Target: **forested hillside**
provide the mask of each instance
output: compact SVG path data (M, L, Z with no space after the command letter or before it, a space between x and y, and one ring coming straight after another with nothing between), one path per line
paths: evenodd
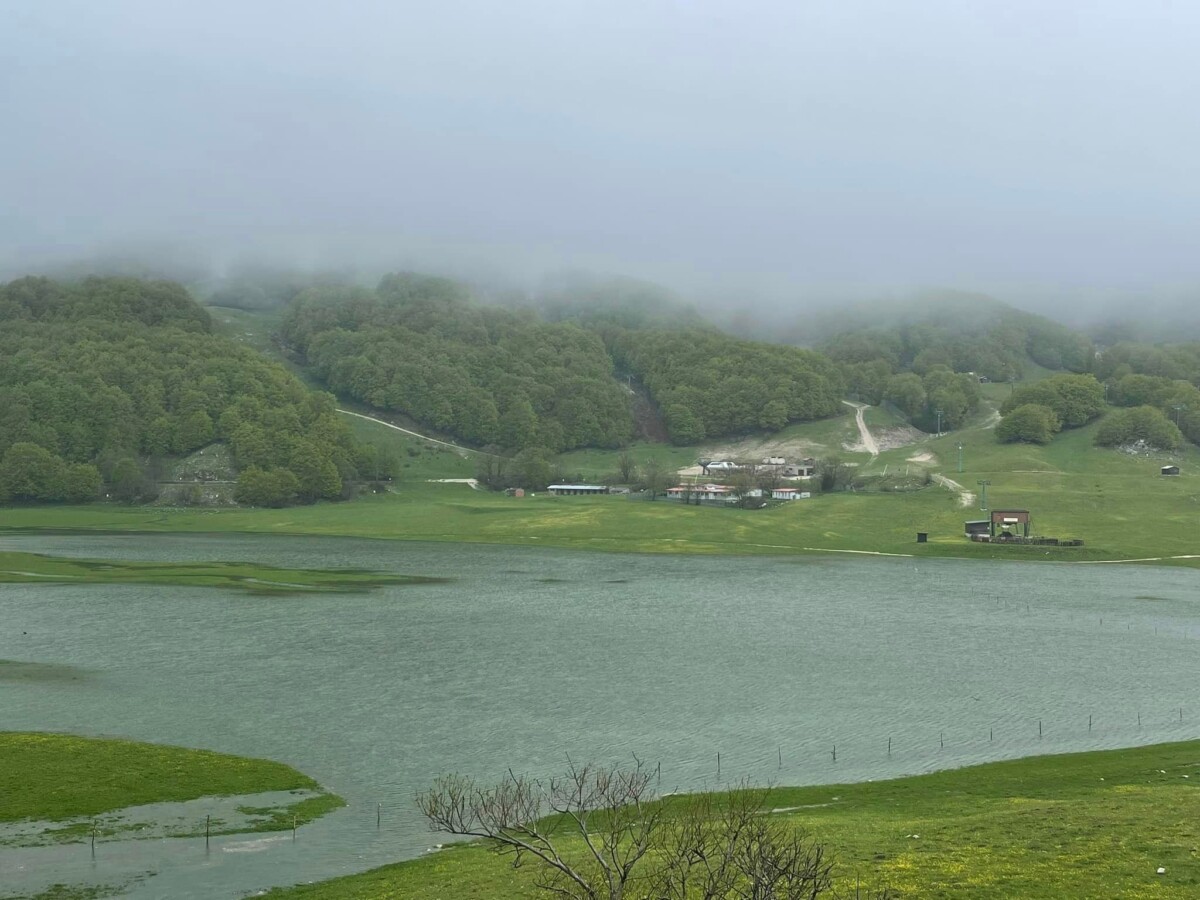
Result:
M904 306L863 309L819 317L808 332L819 348L841 363L853 366L883 361L894 371L910 371L922 375L940 365L957 372L972 372L996 382L1020 378L1030 361L1049 370L1090 371L1093 347L1086 337L1044 317L1023 312L987 296L968 294L942 294L921 299Z
M1200 443L1200 343L1153 345L1129 342L1123 342L1101 350L1097 355L1095 366L1096 375L1108 385L1108 402L1123 407L1151 406L1177 426L1183 437L1194 443ZM1156 430L1159 434L1171 434L1159 424Z
M313 287L301 293L289 308L282 331L286 340L304 354L317 375L333 389L380 409L400 411L418 422L478 445L494 444L512 450L536 446L552 452L587 446L616 447L629 440L633 431L627 391L612 378L612 365L599 336L571 323L545 323L535 313L474 304L465 286L443 279L404 273L386 276L376 290L352 287Z
M178 284L121 278L90 278L71 284L40 278L25 278L0 286L0 499L22 501L86 500L97 496L103 478L109 492L124 500L149 499L155 487L148 471L156 459L189 453L216 440L227 441L244 480L238 487L249 501L276 504L340 496L345 482L356 477L356 448L348 430L337 418L332 396L310 392L284 368L213 332L209 316Z
M692 328L684 330L627 330L611 333L610 341L615 360L645 384L662 411L672 442L685 445L710 438L761 430L778 430L790 423L822 418L841 413L844 387L838 367L819 354L792 347L736 339L711 329Z
M350 287L316 287L303 292L291 305L283 329L284 339L304 353L315 373L333 389L381 409L398 410L425 424L478 445L493 444L512 450L535 447L554 452L581 447L617 447L631 439L630 391L619 379L636 377L662 412L671 440L683 444L839 414L843 385L838 367L817 353L786 346L740 340L703 325L695 312L637 283L552 295L542 300L541 310L476 305L465 287L448 280L410 274L386 276L376 291Z
M861 307L813 318L803 336L840 365L849 395L870 404L889 402L923 430L931 431L937 428L939 408L943 427L956 428L979 404L979 381L1020 381L1032 364L1049 370L1090 371L1094 351L1088 338L1044 317L1026 313L983 295L944 293L917 299L906 305Z

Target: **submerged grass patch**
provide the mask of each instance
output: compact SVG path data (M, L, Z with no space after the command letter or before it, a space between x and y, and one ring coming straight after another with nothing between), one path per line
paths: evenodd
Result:
M85 680L89 674L88 670L79 667L63 664L0 659L0 684L22 682L61 683Z
M253 593L274 595L317 592L360 592L384 585L445 582L442 578L385 573L359 569L286 569L241 562L163 563L75 559L20 552L0 552L0 583L135 583L232 588Z
M60 821L97 816L133 806L152 803L185 801L212 796L236 796L272 791L322 791L314 780L281 763L206 751L121 740L42 733L0 732L0 823L24 820ZM321 796L307 799L279 814L287 819L257 830L290 828L292 814L306 822L342 804L340 798L322 792ZM69 833L74 824L63 827Z
M1200 741L1127 749L1030 758L879 782L776 789L768 804L835 853L841 895L852 896L856 883L889 885L906 898L958 898L1054 900L1065 897L1195 898L1200 889ZM415 860L328 882L273 891L269 897L351 900L365 898L525 900L536 897L533 865L516 870L478 844L467 844Z

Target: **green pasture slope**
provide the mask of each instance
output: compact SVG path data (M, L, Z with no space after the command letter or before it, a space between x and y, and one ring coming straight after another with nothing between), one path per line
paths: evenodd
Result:
M857 878L865 885L888 885L904 898L959 898L977 900L1088 898L1193 898L1200 895L1200 741L1128 749L1022 759L879 782L775 789L767 804L833 852L840 896L852 896ZM272 900L363 900L367 898L524 900L541 896L533 889L533 864L516 870L478 844L466 844L415 860L328 882L272 891Z
M130 741L43 733L0 732L0 823L24 820L53 821L97 816L132 806L151 803L185 801L212 796L238 796L263 792L298 790L320 792L319 796L302 801L257 826L254 830L290 830L293 816L304 823L345 804L338 796L321 792L320 784L282 763L205 751Z

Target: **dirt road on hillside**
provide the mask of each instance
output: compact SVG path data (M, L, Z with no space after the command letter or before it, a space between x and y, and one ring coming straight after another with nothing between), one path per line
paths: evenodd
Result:
M426 436L417 432L401 427L375 417L357 413L339 408L336 412L374 422L424 441L450 449L464 456L478 455L487 456L493 455L476 450Z
M864 413L868 406L864 404L843 400L844 404L855 408L856 424L859 432L862 445L872 457L878 456L880 451L878 444L865 423Z
M959 505L965 508L973 505L976 498L975 494L969 491L959 483L941 474L932 474L931 477L934 482L946 488L959 494Z

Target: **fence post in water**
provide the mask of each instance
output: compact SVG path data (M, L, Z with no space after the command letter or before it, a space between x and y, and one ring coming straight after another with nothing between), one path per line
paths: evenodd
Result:
M297 817L295 814L293 817L293 840L296 841L297 825Z
M721 768L720 754L718 750L717 755L717 777L720 778Z
M206 814L206 827L205 831L206 843L206 851L209 847L210 835L210 822L211 816Z
M994 729L989 728L989 742L992 742L994 739Z
M836 751L836 745L833 745L832 750L832 762L836 762L837 758Z
M781 745L777 748L778 758L778 764L780 769L782 768L782 764Z
M1089 734L1092 730L1093 717L1089 713L1088 728Z
M656 776L657 782L660 787L661 783L661 760L657 762L656 769Z
M1137 724L1140 729L1141 726L1141 721L1140 710L1137 714Z
M892 751L892 739L889 735L888 742L888 746L887 753L890 758Z
M95 820L93 822L91 834L91 851L93 858L95 854L95 845L97 829L97 824Z
M377 831L381 826L381 807L382 805L380 801L377 805Z
M1043 732L1042 725L1042 721L1040 718L1038 723L1039 729L1039 739L1042 738Z
M944 732L939 732L939 739L940 747L944 750Z

